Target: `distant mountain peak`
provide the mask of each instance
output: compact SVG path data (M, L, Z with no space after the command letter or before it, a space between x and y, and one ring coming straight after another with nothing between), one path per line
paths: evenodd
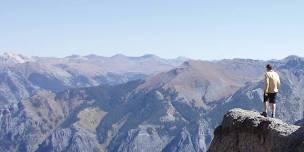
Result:
M140 57L142 58L159 58L159 57L153 54L146 54L142 56Z
M287 57L283 59L286 60L293 60L304 59L302 57L295 55L289 55L291 56L287 56Z
M286 66L290 68L297 68L304 67L304 58L294 55L290 55L292 56L289 56L283 59L283 61L287 62L286 63Z
M189 60L191 59L183 56L179 56L175 59L180 60Z
M145 58L143 59L151 58L160 58L158 56L151 54L147 54L140 56L129 56L122 54L117 54L110 57L113 58Z
M65 59L72 60L87 60L91 57L89 56L85 56L75 55L72 55L64 57Z
M67 56L64 58L79 58L81 56L79 55L74 54L72 55Z
M112 58L127 58L129 57L123 54L118 53L120 54L116 54L112 56L110 57Z
M186 60L182 63L181 67L184 67L193 68L199 71L203 70L201 69L204 68L205 65L211 65L212 63L213 62L209 62L200 60L193 60L189 59L191 60Z
M23 55L10 52L5 52L2 57L7 60L12 61L16 63L24 63L28 62L33 61L31 58L24 56Z

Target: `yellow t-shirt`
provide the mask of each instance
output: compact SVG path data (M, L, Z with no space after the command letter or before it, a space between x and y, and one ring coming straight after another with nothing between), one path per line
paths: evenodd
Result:
M267 93L277 93L280 86L280 79L278 74L272 70L271 71L267 71L265 75L265 85L264 92Z

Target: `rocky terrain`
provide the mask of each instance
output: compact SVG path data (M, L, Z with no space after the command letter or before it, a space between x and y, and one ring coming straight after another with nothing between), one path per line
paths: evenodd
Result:
M214 132L214 138L208 152L237 152L235 151L242 152L304 152L304 128L299 126L294 125L285 123L279 119L267 118L263 117L257 112L250 111L239 109L232 109L225 115L221 125L216 128Z
M143 151L147 152L168 151L186 152L197 151L207 151L213 137L213 131L221 122L224 114L232 108L238 107L250 110L260 110L262 103L263 74L266 63L272 63L281 76L282 87L278 97L278 118L291 123L300 123L303 118L304 88L304 59L296 56L291 56L281 60L262 61L258 60L241 59L210 61L189 60L174 68L155 74L150 73L148 77L135 80L131 79L124 83L113 84L107 83L98 86L67 88L62 91L54 91L46 89L37 89L30 97L18 102L7 104L1 109L0 116L0 151L82 151L103 151L138 152ZM38 81L43 84L48 81ZM113 58L122 57L119 55ZM80 62L79 66L84 63Z

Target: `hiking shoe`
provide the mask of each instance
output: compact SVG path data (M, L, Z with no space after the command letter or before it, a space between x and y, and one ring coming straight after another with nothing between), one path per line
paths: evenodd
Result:
M262 112L261 115L265 117L267 117L267 113L266 112Z

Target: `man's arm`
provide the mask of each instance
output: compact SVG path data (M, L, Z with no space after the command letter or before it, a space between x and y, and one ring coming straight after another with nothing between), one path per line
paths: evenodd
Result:
M280 79L279 75L278 78L277 85L278 89L279 89L281 85Z
M265 74L265 81L264 94L266 94L269 88L269 78L267 74Z

